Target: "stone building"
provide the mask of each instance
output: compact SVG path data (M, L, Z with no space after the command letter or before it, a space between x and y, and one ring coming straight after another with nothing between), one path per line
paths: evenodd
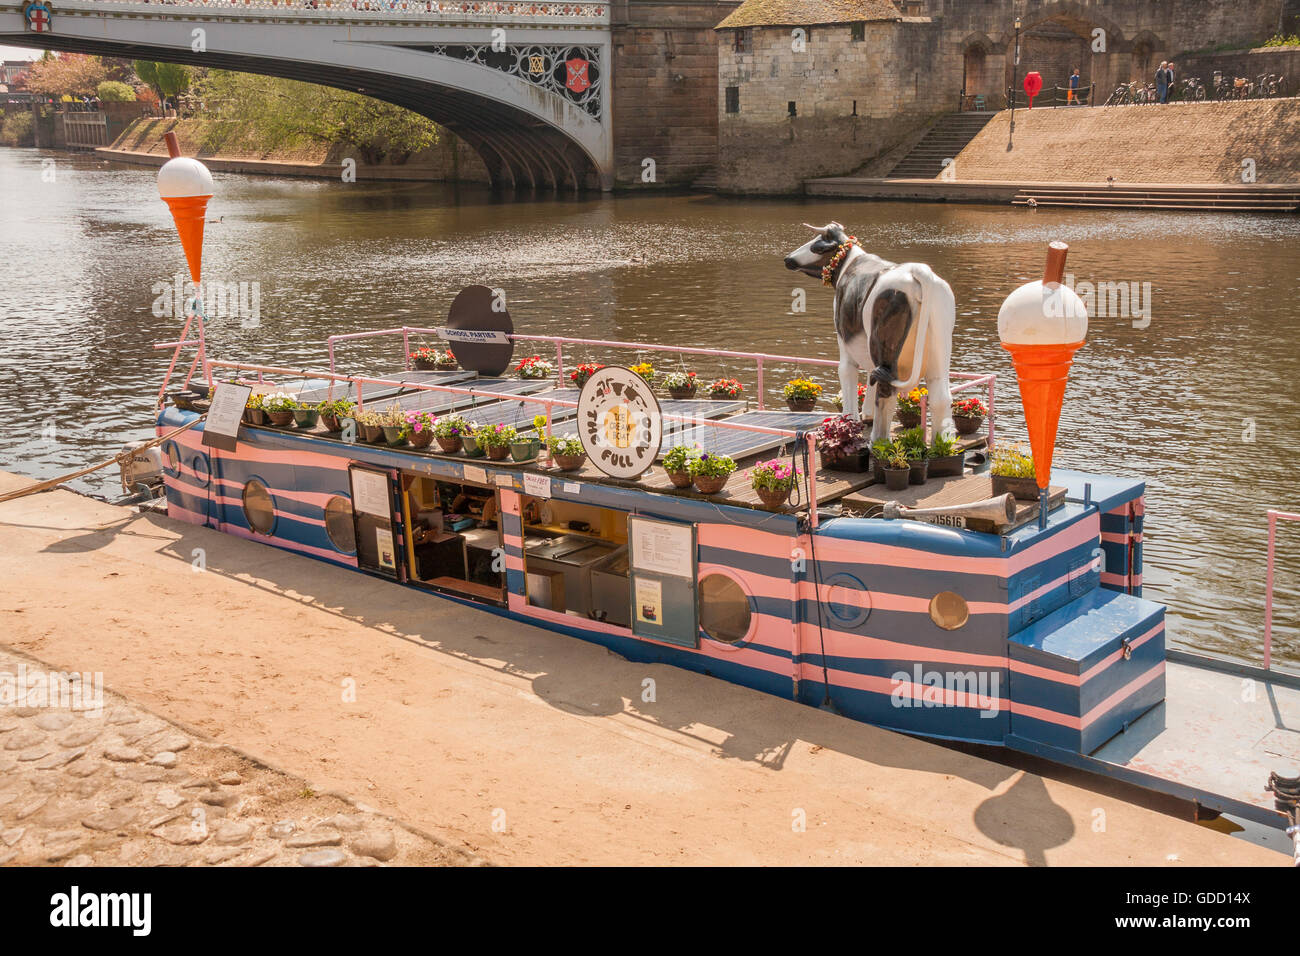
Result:
M1122 81L1150 79L1160 61L1219 44L1260 42L1292 23L1297 0L978 0L746 0L715 27L718 63L718 187L731 193L799 193L803 179L850 173L907 141L939 116L959 109L1002 108L1014 79L1036 69L1048 90L1066 85L1073 68L1080 68L1084 89L1094 82L1101 100ZM1017 17L1021 23L1019 68L1014 63Z

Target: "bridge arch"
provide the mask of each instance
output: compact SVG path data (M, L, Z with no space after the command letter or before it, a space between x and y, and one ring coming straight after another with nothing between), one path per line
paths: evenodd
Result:
M508 28L500 57L484 57L494 37L488 25L445 27L311 19L304 23L287 4L270 16L262 6L250 6L252 15L233 7L153 4L71 0L54 3L53 32L35 33L23 29L20 2L0 0L0 44L197 65L288 78L356 92L399 105L438 123L465 140L481 156L496 188L568 191L606 189L612 185L612 150L609 119L608 28L579 30L529 25ZM571 95L549 73L563 74L569 56L586 61L584 95ZM548 87L504 68L511 56L541 59ZM479 3L484 8L503 8L505 4ZM5 6L15 10L15 19L7 18Z

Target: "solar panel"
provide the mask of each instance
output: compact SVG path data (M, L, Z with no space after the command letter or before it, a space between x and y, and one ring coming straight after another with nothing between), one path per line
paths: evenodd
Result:
M372 403L367 394L366 399L367 410L379 411L399 403L404 411L425 411L436 414L486 405L496 405L498 398L432 391L414 391L395 396L385 397ZM550 383L546 381L518 379L488 378L479 378L463 383L464 387L498 394L503 396L532 394L547 389Z
M468 421L476 425L491 424L501 424L510 425L521 431L533 431L533 417L539 414L545 414L544 407L532 402L511 401L507 399L462 410L458 414ZM559 434L554 425L576 417L576 408L562 407L555 407L552 414L553 434Z
M666 400L660 403L661 411L665 416L674 415L703 419L715 419L744 408L744 402L705 400ZM553 417L552 432L553 437L578 437L578 425L574 415L563 416L568 421L558 421L560 409L556 409L557 414ZM682 441L676 436L679 431L696 427L686 423L665 418L663 423L665 448ZM576 400L577 390L574 394Z
M294 395L302 402L319 402L330 398L337 399L345 398L355 401L355 385L351 382L335 382L331 393L329 380L307 380L295 385L281 385L280 389ZM463 370L446 371L400 371L380 373L373 377L395 380L413 384L449 385L474 379L475 373ZM362 391L366 403L389 398L411 390L406 388L395 386L364 385Z
M674 435L671 441L665 440L664 451L676 444L697 445L710 453L727 455L736 460L790 443L790 438L727 428L699 425L689 427ZM800 430L809 431L822 423L826 416L817 412L763 411L755 410L730 417L726 422L795 431Z

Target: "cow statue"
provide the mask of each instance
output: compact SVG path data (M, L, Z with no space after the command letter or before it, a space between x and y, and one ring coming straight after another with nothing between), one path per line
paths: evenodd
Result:
M864 251L838 222L819 227L804 224L818 235L785 258L787 268L818 278L834 289L833 314L839 349L839 376L845 412L856 421L868 407L875 407L870 440L888 439L899 392L909 392L923 379L928 390L928 404L936 434L955 438L949 377L956 302L950 286L923 263L896 264ZM859 371L870 368L865 399L860 409L856 399Z

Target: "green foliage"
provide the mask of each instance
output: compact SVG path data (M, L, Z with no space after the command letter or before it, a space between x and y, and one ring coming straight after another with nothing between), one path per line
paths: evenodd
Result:
M699 456L699 450L693 447L682 445L675 445L663 456L662 463L666 471L670 473L678 473L689 472L691 461Z
M895 470L901 469L910 468L911 462L905 449L899 441L895 441L890 444L889 450L885 459L888 468Z
M1279 47L1300 46L1300 35L1285 36L1281 34L1276 34L1263 43L1263 47Z
M902 431L898 436L897 443L909 460L916 461L925 459L927 455L927 446L924 427L920 426Z
M317 407L321 414L337 418L352 417L355 411L355 404L348 399L343 398L335 400L327 400L320 402Z
M96 94L102 102L136 102L136 94L134 88L123 82L111 80L107 80L98 84Z
M34 145L34 126L32 114L26 111L10 113L3 120L3 126L0 130L0 145L7 146L29 146Z
M493 425L485 425L476 430L474 436L481 448L503 447L508 445L517 438L517 430L512 426L498 423Z
M702 453L699 457L695 458L690 461L688 470L692 477L725 477L735 471L736 463L730 456L706 453Z
M162 98L175 96L189 89L193 74L189 67L180 64L164 63L152 61L136 60L132 64L137 76L145 83L155 89Z
M991 471L992 475L1014 478L1036 478L1032 456L1025 454L1023 448L1018 445L1001 445L993 450Z
M948 436L940 435L934 439L929 450L929 457L934 458L945 458L953 456L958 453L958 445L956 439Z
M575 437L564 438L556 437L547 438L547 444L552 455L577 457L585 456L586 452L581 440Z
M388 161L399 165L416 152L435 146L439 138L436 124L408 110L358 94L291 80L211 69L195 89L210 113L229 124L224 131L217 129L204 148L220 150L223 138L245 130L250 125L265 149L272 150L304 141L342 144L356 149L368 165Z

